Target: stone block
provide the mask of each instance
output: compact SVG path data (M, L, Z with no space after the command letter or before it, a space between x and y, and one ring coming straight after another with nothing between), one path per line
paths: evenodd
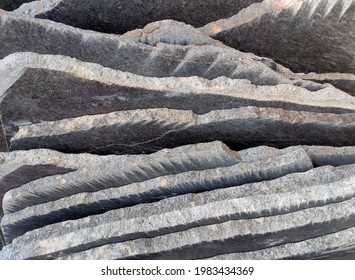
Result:
M206 34L228 45L240 50L271 58L296 72L306 73L310 72L325 73L331 72L348 73L355 74L354 53L355 34L348 31L353 29L355 22L355 1L333 0L328 1L318 0L286 0L282 1L276 0L271 0L254 4L230 18L211 23L201 29Z
M6 213L14 212L25 208L29 206L47 202L80 193L93 192L114 187L119 187L136 182L140 182L166 175L178 174L178 173L196 170L206 170L221 167L233 166L239 162L239 155L220 142L217 141L212 143L192 145L170 149L165 149L153 154L132 156L125 161L119 161L121 156L110 162L93 162L91 167L87 167L77 171L62 175L51 176L28 183L19 188L14 189L6 193L3 203L3 208Z
M343 255L343 259L353 259L346 256L351 250L355 250L353 246L349 247L349 244L355 244L355 227L347 229L331 234L324 235L320 237L308 239L304 241L294 243L290 243L265 249L242 253L233 253L224 255L220 255L207 259L212 260L265 260L296 259L319 259L327 257L327 259L332 258L337 254Z
M188 230L167 234L151 238L143 238L100 246L80 252L60 257L60 259L151 259L201 259L223 254L254 251L289 243L293 243L334 233L354 226L355 218L354 198L337 203L333 203L323 206L310 208L282 215L277 215L252 219L232 220L227 222L192 228Z
M299 149L281 156L262 161L258 161L250 163L241 163L228 167L198 171L192 171L180 173L176 175L162 176L151 180L119 187L107 189L100 191L86 194L83 190L80 194L73 195L57 200L53 198L51 202L38 204L43 197L33 200L36 204L32 207L28 207L30 202L26 201L16 210L24 209L21 211L9 211L10 205L19 205L20 197L14 193L5 197L4 202L4 206L6 213L2 220L1 226L7 243L10 243L13 239L26 232L39 227L65 220L82 218L86 216L100 214L113 209L132 206L141 203L145 203L157 201L165 198L191 192L198 192L240 185L247 183L273 179L292 173L306 171L312 168L310 159L303 149ZM23 201L24 191L18 189L17 194L21 193ZM47 188L51 186L46 185Z
M318 199L326 193L316 191L319 185L337 184L353 175L355 166L347 166L346 170L327 166L310 170L304 173L293 173L274 180L245 184L238 186L176 196L162 200L153 204L142 204L110 211L100 215L92 215L85 218L52 224L29 232L15 239L7 248L16 254L16 258L54 258L58 256L76 252L96 246L106 244L116 240L112 233L122 229L117 223L127 220L132 221L140 218L138 228L142 228L144 221L152 216L157 216L195 207L202 207L212 203L224 203L229 200L234 199L255 197L267 197L276 196L281 193L285 195L304 191L313 193ZM164 230L152 231L148 236L153 237L193 227L216 223L216 219L203 219L188 225L186 219L179 215L180 222L187 224L174 228L173 226ZM218 223L230 219L238 219L237 216L229 215L218 218ZM274 214L277 210L273 208L272 210L264 211L256 215L268 216ZM315 207L310 195L307 202L299 207ZM113 236L101 239L97 236L104 236L106 231ZM289 207L287 211L295 211L299 208ZM331 203L332 199L322 201L324 203ZM231 210L227 207L216 207L216 209L223 208ZM148 237L147 231L141 236ZM49 248L45 244L55 244ZM95 231L95 236L89 233ZM161 218L158 222L165 222ZM68 242L66 236L71 237ZM341 188L337 190L342 192Z
M236 150L262 145L272 146L280 148L295 145L307 145L350 146L354 145L355 114L335 114L285 110L272 108L252 107L244 107L235 109L212 111L203 115L198 115L186 110L156 109L123 111L106 114L87 116L24 126L20 127L18 132L11 140L11 150L47 148L68 152L88 152L101 154L118 153L150 153L163 148L171 148L182 145L219 140Z
M63 0L51 10L43 14L38 14L37 17L48 19L84 29L88 29L108 33L122 34L133 29L142 28L149 23L165 19L172 19L177 21L181 21L199 28L211 21L231 16L235 13L255 2L261 2L261 0L195 0L189 1L177 0L173 2L166 0L159 1L151 0L142 1L140 0L122 1L118 0L105 0L97 1L87 0L84 6L80 0Z

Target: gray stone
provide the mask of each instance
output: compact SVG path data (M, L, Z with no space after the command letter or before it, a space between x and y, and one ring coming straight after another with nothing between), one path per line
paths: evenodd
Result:
M63 168L55 165L43 164L32 165L10 164L0 164L0 201L2 204L4 194L8 191L12 189L20 187L22 185L35 180L41 178L48 176L59 174L63 174L71 172L76 169ZM2 216L4 211L0 207L0 216Z
M3 205L5 213L9 213L23 209L29 206L54 200L79 193L93 192L114 187L119 187L136 182L140 182L166 175L176 174L194 170L206 170L219 167L225 167L234 165L239 162L238 154L231 150L221 142L216 141L212 143L194 145L176 148L170 150L166 149L150 155L140 155L132 158L135 160L123 162L114 161L109 164L95 164L91 167L62 175L52 176L31 182L21 187L7 192L4 198Z
M63 0L50 11L36 16L48 19L84 29L89 29L109 33L121 34L137 28L142 28L149 23L165 19L171 19L184 22L192 25L196 27L202 26L211 21L231 16L237 12L255 2L261 2L261 0L193 0L189 1L177 0L173 2L167 0L163 0L158 2L154 0L147 0L143 2L139 0L124 1L116 0L103 0L99 1L87 0L84 6L80 0Z
M7 243L9 243L15 238L26 232L39 227L65 220L81 218L90 215L100 214L113 209L131 206L137 204L157 201L167 197L193 192L199 192L213 189L230 187L247 183L273 179L283 176L290 173L306 171L312 168L310 159L303 149L299 149L287 154L267 160L250 163L241 163L228 167L198 171L192 171L166 176L159 177L155 179L129 185L107 189L101 191L90 193L83 192L57 200L53 197L50 203L40 203L39 199L32 199L35 203L33 207L28 207L30 202L18 203L22 198L13 193L10 197L6 196L4 200L4 208L7 214L3 217L1 225ZM24 209L21 211L9 211L10 204L15 205L23 204L19 210Z
M322 260L324 259L329 260L354 260L355 258L355 247L354 242L352 245L348 245L344 247L337 248L333 250L329 251L325 251L325 252L317 256L312 256L311 259ZM351 239L352 238L348 239L351 240Z
M355 147L353 146L343 147L315 146L299 146L305 150L312 160L314 166L323 166L327 165L338 166L351 164L355 164ZM260 146L252 148L239 151L238 153L242 161L253 161L267 158L269 157L281 155L291 151L297 147L289 147L281 150L276 148L265 146Z
M9 11L14 10L24 3L30 2L34 0L1 0L0 3L0 9L6 10Z
M334 72L355 74L355 49L354 45L355 39L353 30L355 23L355 1L341 0L307 0L303 1L297 0L272 0L252 5L229 19L222 20L209 24L200 30L228 45L243 51L252 52L258 55L269 57L296 72L314 72L321 73Z
M0 153L0 156L4 164L23 166L36 166L40 165L57 166L66 169L75 169L75 170L92 168L94 166L98 171L102 171L108 166L113 165L117 168L121 168L125 165L140 161L141 155L110 155L102 156L90 154L67 154L52 150L46 149L36 149L36 150L5 152ZM205 144L199 144L200 148ZM206 144L210 149L210 144Z
M255 147L239 151L238 153L242 161L253 161L265 159L267 158L281 155L283 150L282 150L276 148L265 146L257 146L259 147Z
M326 256L328 259L337 252L343 254L354 248L355 242L355 226L350 228L334 233L315 238L308 239L304 241L294 243L290 243L260 250L242 253L233 253L224 255L220 255L207 259L214 260L249 260L294 259L309 259L320 258ZM352 258L346 257L342 259L354 259ZM354 244L354 245L349 248L349 244Z
M106 231L105 228L112 228L123 229L112 225L128 220L131 221L139 217L146 219L150 217L206 205L210 203L217 203L228 205L223 202L233 199L249 197L269 197L283 193L295 193L300 191L304 188L306 191L312 191L317 198L318 194L313 186L328 184L343 180L348 177L354 174L355 165L346 167L346 170L339 170L333 167L323 167L311 170L304 173L293 173L277 179L258 183L246 184L234 187L213 190L196 194L192 193L165 199L153 204L141 204L131 207L110 211L100 215L94 215L81 219L62 222L43 227L29 232L13 240L12 244L8 246L9 250L16 252L22 252L15 258L28 258L30 257L51 258L57 257L59 253L66 254L109 243L117 239L113 235L107 238L90 240L88 232L100 232L96 237ZM189 225L184 219L180 220L187 223L175 228L172 226L158 232L152 232L148 235L152 237L179 230L185 230L192 227L205 225L217 222L211 215L211 219L204 219ZM307 202L299 207L315 207L310 195ZM269 211L258 212L264 216L273 215L277 212L276 208ZM218 223L228 219L237 219L237 216L230 215L218 218ZM290 203L287 211L295 211L297 207L292 208ZM49 248L44 244L57 244L52 246ZM323 203L331 203L331 200L324 200ZM66 242L66 236L70 236L70 241ZM147 232L141 236L148 237ZM109 230L110 234L113 234L113 230ZM228 209L228 207L215 207L218 208L224 208ZM56 240L62 240L59 244Z
M153 152L163 148L170 148L182 145L218 140L222 141L235 150L261 145L275 146L279 148L295 145L309 145L350 146L354 145L355 119L355 114L334 114L284 110L271 108L244 107L235 109L211 111L209 114L197 115L190 111L163 109L151 109L115 112L106 114L80 117L24 126L20 127L18 132L11 140L11 150L46 148L69 152L87 152L104 154L113 153L138 153Z
M160 43L170 44L177 45L214 45L223 46L223 44L218 41L212 39L192 26L181 22L177 22L172 20L165 20L163 21L158 21L147 24L143 29L138 29L130 31L126 33L121 37L135 42L153 46L155 46Z
M293 81L283 76L284 73L278 72L282 67L274 63L271 65L255 55L243 53L237 50L216 44L214 40L208 41L204 35L181 23L168 22L171 30L166 30L165 24L160 23L162 30L158 29L147 35L142 34L143 38L153 36L156 47L136 42L137 38L137 32L130 33L123 36L112 35L88 31L56 23L51 21L18 16L0 11L0 39L2 43L0 47L0 59L14 52L30 51L45 54L65 55L85 61L97 63L110 68L152 77L183 76L199 76L211 79L221 76L240 79L247 79L257 85L274 85L286 83L293 83ZM188 37L197 38L189 42L200 45L206 43L214 45L193 46L195 45L184 46L160 43L156 44L157 40L166 41L174 44L171 33L178 32L181 28L189 32ZM314 91L325 86L309 82L305 85L304 81L301 85ZM27 9L33 12L33 7ZM148 25L147 32L150 26L159 24ZM20 15L27 12L23 10ZM45 36L46 40L42 40Z
M4 245L5 247L5 242L1 229L0 230L0 252L2 249ZM1 223L1 219L0 217L0 221Z
M63 259L148 259L196 259L207 258L223 254L252 251L260 250L273 246L302 241L306 239L314 238L344 230L355 225L355 198L336 203L332 203L324 206L310 208L282 215L277 215L252 219L233 220L221 223L192 228L188 230L167 234L151 238L144 238L123 242L110 244L97 247L85 251L58 258ZM12 255L2 254L2 258L11 258ZM253 205L247 205L252 209Z
M192 110L196 113L201 114L214 110L248 106L279 107L286 109L336 113L355 112L355 98L330 86L316 91L309 91L303 88L292 85L264 86L255 86L246 80L234 80L226 78L218 78L211 81L197 77L183 78L176 77L164 78L145 77L105 68L97 64L81 62L68 57L41 55L30 53L18 53L5 58L0 64L0 70L10 71L0 94L2 100L0 107L6 138L10 139L21 125L89 115L108 113L114 111L155 108L164 108Z
M328 165L337 166L349 164L355 164L355 146L344 147L340 147L336 148L337 147L314 146L308 147L303 147L311 158L314 166L319 166Z
M348 93L353 96L355 96L355 74L335 73L318 74L316 73L310 73L308 74L298 74L294 75L294 78L297 78L303 80L308 80L323 84L328 83L332 84L332 85L341 90Z
M62 0L37 0L39 1L34 1L22 4L22 5L15 10L11 11L11 14L16 15L28 17L33 17L33 18L40 14L46 13L46 12L50 11L56 7Z

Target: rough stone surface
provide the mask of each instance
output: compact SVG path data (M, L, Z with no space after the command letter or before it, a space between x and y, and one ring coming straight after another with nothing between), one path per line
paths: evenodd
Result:
M280 107L286 109L336 113L355 112L355 98L330 86L315 91L311 91L294 85L262 86L255 86L246 80L233 80L226 78L219 78L211 81L195 77L187 78L159 78L145 77L105 68L97 64L85 63L67 57L39 55L32 53L23 53L9 56L0 63L0 70L11 71L6 77L1 94L2 100L0 107L6 138L10 139L21 125L88 115L107 113L114 111L155 108L164 108L190 110L200 114L219 109L227 109L248 106L271 107Z
M10 11L14 10L20 6L24 3L30 2L33 0L1 0L0 3L0 9L1 9L5 10Z
M135 157L130 161L129 159L124 162L114 161L108 164L93 164L90 169L89 167L67 174L47 177L24 185L20 188L7 192L3 204L4 211L8 213L24 209L25 207L54 200L79 193L93 192L109 188L122 186L136 182L140 182L165 175L176 174L183 172L195 170L206 170L219 167L231 166L239 162L238 154L232 151L222 143L218 142L207 144L201 144L182 147L170 150L166 149L150 155L140 155Z
M317 185L327 184L331 184L354 174L354 166L348 166L345 170L329 167L323 167L311 170L304 173L293 173L277 179L258 183L246 184L240 186L223 189L218 189L197 194L188 194L162 200L154 203L153 208L151 204L141 204L131 207L110 211L100 215L93 215L86 218L53 224L36 230L31 231L15 239L9 247L13 252L18 252L16 258L52 258L57 257L59 253L66 254L90 248L92 246L102 245L118 239L113 237L113 231L109 231L112 237L96 239L107 231L104 229L108 227L122 231L122 227L118 227L117 224L125 220L133 221L141 216L141 224L149 217L196 207L205 206L209 204L208 209L212 209L211 203L222 203L226 205L228 200L249 197L253 197L253 201L260 197L272 197L274 194L276 199L280 193L287 193L289 194L300 191L311 192L318 197ZM174 228L172 224L163 231L159 230L159 235L168 232L185 229L192 227L215 223L217 220L211 219L200 220L200 222L189 225L185 219L175 220L186 224ZM274 215L277 211L275 207L272 210L251 214L267 216ZM237 215L222 216L219 218L218 222L228 219L237 219L242 218ZM311 200L311 196L307 196L308 202L300 207L316 206ZM90 232L96 232L94 241L89 241ZM237 205L241 205L246 200L240 199ZM157 223L164 223L165 219L158 219ZM288 211L295 211L296 208L289 207ZM56 244L49 248L44 244ZM324 200L323 203L327 203L331 203L331 200ZM152 232L150 236L156 236L158 233ZM231 211L236 209L225 207ZM326 194L322 191L321 196ZM67 240L66 235L71 240Z
M85 61L97 63L110 68L142 75L156 77L179 76L199 76L211 79L221 76L240 79L247 79L257 85L276 85L282 83L294 83L283 75L287 73L290 77L294 74L275 63L252 54L247 54L221 45L185 46L159 43L155 46L134 42L137 38L137 32L124 36L108 35L74 28L50 21L18 16L0 11L0 38L3 43L0 47L0 59L15 52L29 51L44 54L65 55ZM190 33L189 37L197 38L189 42L200 45L206 42L206 36L198 33L187 26L169 21L169 24L173 30L183 29ZM157 40L173 42L173 40L163 27L163 30L157 29L152 34L156 44ZM296 81L299 85L311 90L324 88L322 85L303 81ZM202 38L201 42L196 39ZM46 37L45 41L40 39Z
M327 165L338 166L350 164L355 164L355 146L345 147L338 147L338 148L322 146L311 146L309 147L305 147L306 151L311 158L314 166L320 166Z
M355 61L355 0L234 0L200 1L134 0L130 1L112 0L92 1L66 0L0 1L0 203L0 259L280 259L355 259L354 229L355 225L355 95L354 91Z
M203 30L224 43L240 50L251 52L261 56L269 57L297 72L312 72L325 73L330 72L355 73L354 32L349 32L355 26L355 1L333 0L328 1L318 0L309 0L299 1L295 0L277 1L270 0L260 4L255 4L247 9L258 16L251 20L250 14L245 11L228 20L211 24ZM238 18L244 18L246 13L248 15L244 21ZM216 32L210 31L213 26ZM318 55L321 49L322 55Z
M168 0L159 1L159 5L156 0L147 0L143 1L139 0L124 1L116 0L103 0L99 1L87 0L84 6L80 0L64 0L52 10L37 16L59 22L85 29L89 29L107 33L112 33L121 34L137 28L142 28L148 23L165 19L171 19L184 22L192 25L196 27L202 26L211 21L231 16L252 3L261 2L261 0L193 0L189 1L177 0L173 2Z
M324 206L311 208L282 215L242 220L233 220L222 223L198 227L187 230L151 238L144 238L101 246L81 252L62 257L62 259L140 259L195 259L212 257L216 255L227 254L233 252L253 251L288 243L292 243L329 234L349 228L354 226L355 218L355 198L345 201Z
M296 79L309 80L324 84L325 83L329 83L341 90L348 93L353 96L355 96L355 74L333 73L320 74L314 73L310 73L308 74L298 74L294 76Z
M355 114L335 114L303 112L269 108L246 107L235 109L214 111L203 115L197 115L190 111L163 109L153 109L115 112L107 114L81 117L19 127L19 131L11 140L11 150L45 148L49 148L69 152L114 153L130 153L153 152L165 147L173 147L200 142L206 142L217 139L224 142L235 150L261 145L284 147L294 145L313 145L346 146L354 145Z
M212 260L267 260L274 259L272 260L287 259L309 259L320 258L326 256L331 257L337 253L342 253L342 251L349 251L349 244L355 244L355 227L351 228L334 233L315 238L313 238L303 241L294 243L290 243L261 250L242 253L235 253L223 255L220 255L207 259ZM354 258L349 257L349 260Z
M142 29L138 29L130 31L126 33L121 37L132 41L148 45L156 46L158 43L162 43L178 45L215 45L224 46L220 42L212 39L203 33L199 31L190 25L186 25L185 23L173 21L174 20L165 20L163 21L159 21L148 24Z
M253 163L241 163L228 167L199 171L192 171L158 178L143 182L105 190L88 194L84 192L76 195L70 196L44 204L39 204L38 199L32 199L38 203L33 207L26 207L22 206L23 211L18 211L12 214L8 213L9 205L6 203L7 214L3 218L1 226L4 233L5 239L8 243L18 236L30 230L49 224L69 219L75 219L90 215L99 214L112 209L126 207L140 203L153 202L164 198L186 193L191 192L200 192L206 190L228 187L256 181L275 179L290 173L306 171L313 167L311 163L310 159L303 149L299 149L281 156L262 161L258 161ZM17 196L10 201L18 204L19 198Z
M2 204L4 194L8 191L12 189L20 187L22 185L35 180L41 178L48 176L59 174L63 174L68 173L74 171L74 169L65 168L54 165L48 165L44 164L32 165L8 164L0 164L0 201ZM0 216L4 215L3 214L2 207L0 210Z

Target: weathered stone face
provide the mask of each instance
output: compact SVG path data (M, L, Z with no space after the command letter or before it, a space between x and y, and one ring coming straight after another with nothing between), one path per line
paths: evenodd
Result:
M19 131L11 140L11 150L42 148L49 148L69 152L79 152L88 151L101 154L114 153L130 153L153 152L164 147L173 147L200 142L207 142L217 138L238 149L246 148L259 145L266 145L280 147L286 147L292 145L309 145L350 146L354 144L353 134L355 130L354 123L355 114L343 114L339 115L292 111L268 108L247 107L236 109L215 111L202 115L197 115L189 111L162 109L157 109L125 111L93 116L75 118L20 127Z
M355 73L355 52L354 44L355 40L354 33L348 30L353 30L355 23L355 1L332 0L328 1L318 0L311 0L297 1L289 0L280 10L277 1L268 1L275 4L266 9L264 3L249 8L251 13L260 10L260 14L252 20L237 20L233 18L216 24L219 28L215 34L210 30L213 26L205 29L210 35L228 45L243 51L252 52L258 55L269 57L297 72L312 72L325 73L330 72ZM242 12L239 17L243 16Z
M155 108L165 108L181 110L190 110L198 114L204 114L214 110L238 108L249 106L256 106L268 108L281 108L289 110L302 111L336 113L351 113L355 111L355 98L328 85L317 90L311 91L299 86L284 84L273 86L256 86L245 80L236 80L221 77L213 80L201 79L195 77L183 78L162 78L146 77L105 68L98 64L86 63L62 56L49 56L30 53L24 53L10 56L3 60L0 66L6 81L1 92L2 102L0 106L5 133L8 140L18 131L19 127L46 121L55 121L84 116L100 114L107 114L114 111L122 111ZM50 148L49 145L37 148Z
M355 0L222 0L212 1L122 0L82 1L76 0L0 1L0 152L0 225L0 259L295 259L352 258L355 251L355 137L354 54Z
M187 23L197 27L202 26L212 21L231 16L251 4L257 2L261 2L261 0L197 0L185 1L181 0L173 1L165 0L161 1L151 0L133 0L129 1L121 0L116 0L86 1L84 6L80 0L62 0L54 9L43 14L37 15L37 17L48 19L84 29L88 29L108 33L122 34L133 29L142 28L149 23L166 19L170 19Z
M32 2L32 0L1 0L0 3L0 9L1 9L5 10L10 11L14 10L24 3Z

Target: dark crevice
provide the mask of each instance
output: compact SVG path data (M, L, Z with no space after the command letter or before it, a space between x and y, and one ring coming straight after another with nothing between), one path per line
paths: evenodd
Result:
M35 0L1 0L0 3L0 9L2 9L8 11L12 11L20 7L22 4L27 3L34 1Z

